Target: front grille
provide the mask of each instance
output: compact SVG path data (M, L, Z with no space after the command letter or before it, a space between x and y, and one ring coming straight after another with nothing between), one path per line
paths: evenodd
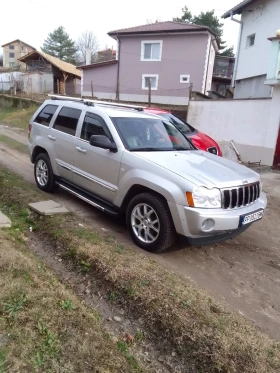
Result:
M254 183L243 186L232 188L223 189L222 192L223 209L232 209L246 206L253 203L254 202L260 197L260 184L261 183L258 182Z
M216 147L211 147L206 150L209 152L209 153L217 155L218 153L218 151Z

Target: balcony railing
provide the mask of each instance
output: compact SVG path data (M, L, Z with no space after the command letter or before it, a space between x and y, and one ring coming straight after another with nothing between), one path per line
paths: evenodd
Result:
M214 66L213 75L228 78L232 78L233 74L234 65L232 62L219 60L220 59L216 59L215 62Z

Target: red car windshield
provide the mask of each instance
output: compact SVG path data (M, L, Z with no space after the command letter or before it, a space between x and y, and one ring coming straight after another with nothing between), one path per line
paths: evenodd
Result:
M174 115L170 113L160 113L159 116L160 116L165 119L166 119L175 126L183 133L187 135L195 131L195 129L187 123L185 122L181 119Z

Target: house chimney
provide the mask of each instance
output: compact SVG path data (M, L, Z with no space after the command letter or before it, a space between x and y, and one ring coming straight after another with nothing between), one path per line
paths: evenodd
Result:
M88 48L86 50L86 65L90 65L91 63L91 50L92 49Z

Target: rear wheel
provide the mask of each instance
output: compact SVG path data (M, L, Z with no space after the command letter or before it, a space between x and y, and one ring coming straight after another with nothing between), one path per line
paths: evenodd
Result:
M54 176L51 164L49 157L46 153L40 153L36 158L34 166L34 174L37 185L40 189L46 192L54 192L57 188L57 187L55 183Z
M126 216L127 225L130 231L131 236L137 245L146 250L152 252L158 252L168 248L176 241L176 233L171 215L166 201L161 197L156 194L148 193L143 193L134 197L129 204L127 209Z

